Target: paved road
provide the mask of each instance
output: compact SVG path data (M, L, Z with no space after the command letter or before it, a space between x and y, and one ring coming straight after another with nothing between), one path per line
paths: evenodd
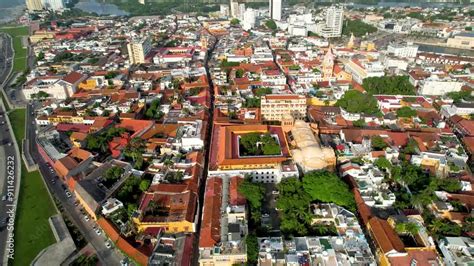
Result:
M19 195L15 195L18 177L18 170L21 164L21 159L17 153L13 144L13 137L9 128L5 121L5 110L0 106L0 157L2 159L0 163L0 189L1 193L0 210L0 258L4 258L6 254L13 254L14 250L13 236L16 208L14 208L15 198Z
M10 128L6 120L6 113L3 104L0 104L0 158L2 158L0 165L0 227L0 258L2 258L2 265L8 255L14 253L14 244L13 240L14 234L14 226L16 209L14 206L18 195L16 195L19 170L21 164L18 150L15 150L13 133ZM0 90L4 87L12 66L11 61L11 57L13 54L10 41L6 35L0 34Z
M74 204L75 201L74 196L70 198L67 198L61 182L57 179L55 174L46 163L39 163L39 166L41 173L48 185L49 189L62 204L64 210L64 214L72 221L81 232L86 240L91 244L96 251L99 259L102 263L102 265L120 265L120 261L123 257L115 248L109 249L105 246L106 238L105 234L98 235L94 230L94 227L97 227L97 224L91 220L85 221L84 216L81 212L81 207Z
M86 221L83 214L80 212L81 207L74 204L74 197L67 199L65 192L65 187L60 180L57 179L56 174L45 161L44 161L39 153L35 144L36 132L35 133L36 127L34 124L34 108L40 105L36 102L27 105L27 125L26 136L29 140L29 147L31 155L34 160L38 165L43 177L49 188L49 190L59 202L61 202L64 209L64 213L78 228L84 236L87 241L92 244L93 248L96 250L99 260L105 265L120 265L120 261L124 258L122 254L114 248L109 250L105 245L106 238L104 233L97 235L93 228L94 226L98 227L96 223L92 221Z

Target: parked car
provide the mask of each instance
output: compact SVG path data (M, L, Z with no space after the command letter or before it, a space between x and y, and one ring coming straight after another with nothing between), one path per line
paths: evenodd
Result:
M105 246L110 249L112 246L110 242L111 241L105 241Z
M84 217L85 221L89 221L90 219L88 215L85 215Z
M98 228L96 229L95 230L95 231L97 235L101 235L102 233L100 229Z

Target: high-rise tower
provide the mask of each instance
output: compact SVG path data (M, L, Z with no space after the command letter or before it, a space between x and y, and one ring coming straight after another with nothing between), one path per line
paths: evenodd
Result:
M282 0L269 0L269 6L270 18L274 20L280 21L281 20L282 10Z

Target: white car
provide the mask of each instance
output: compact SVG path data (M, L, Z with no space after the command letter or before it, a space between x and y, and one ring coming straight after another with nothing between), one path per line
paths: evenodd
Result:
M105 246L110 249L112 246L110 242L111 241L105 241Z
M98 227L96 230L95 228L95 231L97 235L101 235L101 231Z
M67 198L73 197L72 196L72 194L70 192L66 192L66 194Z
M90 219L88 215L85 215L84 217L85 221L89 221Z

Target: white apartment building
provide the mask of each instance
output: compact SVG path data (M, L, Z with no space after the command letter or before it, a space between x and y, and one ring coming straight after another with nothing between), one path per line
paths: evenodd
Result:
M317 31L317 33L321 36L326 37L324 38L340 37L342 33L343 22L344 16L344 12L342 7L332 6L326 10L326 16L325 23L318 24Z
M236 18L240 20L243 20L243 18L245 11L245 3L240 3L235 0L231 0L230 5L230 14L232 18Z
M446 94L450 92L456 92L460 91L464 83L456 80L449 77L440 77L436 75L432 75L432 76L426 79L419 82L419 94L424 95L430 95L441 96Z
M418 45L415 45L411 43L409 43L405 45L401 44L389 44L387 48L387 53L392 54L397 57L408 58L415 58L417 54L418 50Z
M149 38L142 38L144 39L139 39L133 40L129 43L127 45L127 49L128 51L130 64L141 64L145 63L145 60L146 56L150 51L152 47L151 42Z
M305 96L289 94L285 95L270 94L261 97L261 113L263 120L272 121L281 121L285 116L290 115L295 119L299 119L303 120L306 118L307 110L307 105Z
M255 10L251 8L247 8L243 15L242 27L244 30L248 30L252 29L255 25L256 21L256 15L257 15Z
M353 59L348 61L345 65L345 69L348 73L352 75L353 80L360 84L361 84L365 78L372 77L381 77L385 75L383 66L379 61L372 62L366 61L362 61L355 59Z
M274 20L280 21L281 20L282 12L282 0L269 0L269 6L270 18Z
M64 9L64 4L63 0L42 0L43 2L43 6L45 9L54 10L52 11L60 10Z
M463 116L467 116L473 114L474 114L474 104L466 102L462 102L458 103L454 103L451 105L445 105L441 107L440 113L442 117L447 118L448 118L455 115Z
M72 73L63 77L57 76L52 76L36 78L30 81L25 84L22 90L23 96L28 100L32 99L35 95L41 91L48 94L48 98L59 99L65 99L72 96L76 91L78 84L84 80L87 77L76 72L72 72Z

